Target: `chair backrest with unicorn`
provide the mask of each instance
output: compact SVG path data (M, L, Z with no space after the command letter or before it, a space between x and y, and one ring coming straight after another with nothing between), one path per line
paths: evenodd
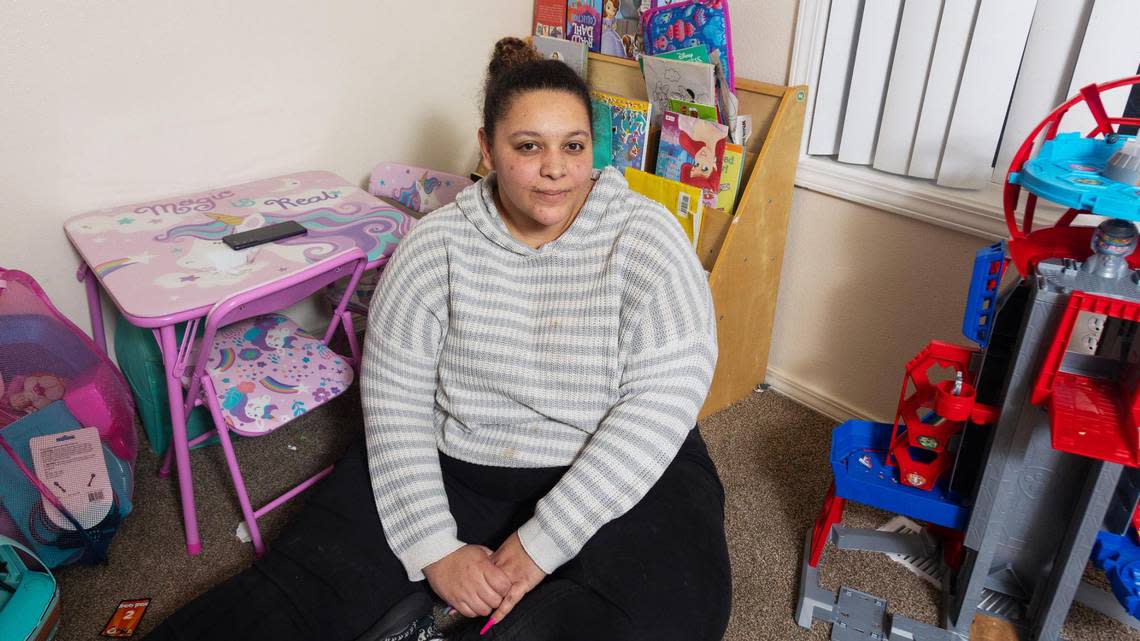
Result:
M423 215L454 201L460 191L472 184L472 179L465 177L406 164L384 162L377 165L372 171L369 182L368 192L376 196L395 200L406 207Z
M470 178L406 164L384 162L377 165L371 173L368 186L369 192L417 220L424 215L453 202L460 191L474 183ZM379 280L380 269L364 274L352 296L348 308L352 312L365 315ZM338 300L343 292L343 283L339 283L329 290L328 296L330 300Z

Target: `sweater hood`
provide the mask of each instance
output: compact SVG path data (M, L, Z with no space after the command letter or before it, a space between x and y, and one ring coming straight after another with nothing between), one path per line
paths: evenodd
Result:
M521 255L538 255L556 251L558 247L571 243L588 236L602 218L614 199L628 188L628 184L618 169L608 166L598 174L591 191L573 223L561 236L537 249L531 247L512 236L495 204L494 188L497 175L494 171L458 194L456 203L461 212L480 233L493 243L508 251Z

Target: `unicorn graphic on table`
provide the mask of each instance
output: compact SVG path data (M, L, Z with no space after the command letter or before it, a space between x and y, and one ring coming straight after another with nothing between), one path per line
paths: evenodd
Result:
M366 207L355 203L348 203L335 209L321 208L294 216L277 216L259 213L242 216L211 213L207 222L178 226L154 238L160 242L176 241L182 238L218 242L227 235L289 220L295 221L306 227L307 234L261 245L255 248L274 254L287 261L303 264L311 264L336 251L350 247L359 247L371 258L373 253L384 246L394 246L408 230L410 223L406 217L394 213L380 212L370 216L361 216Z
M208 221L179 225L153 238L160 243L178 244L172 251L181 255L174 263L184 271L162 274L154 280L156 285L166 288L226 286L240 281L274 261L256 260L260 256L271 255L280 261L302 265L311 264L342 249L359 246L372 260L381 257L383 251L394 247L411 226L411 219L397 212L374 211L356 203L347 203L334 208L320 208L297 215L282 216L260 213L237 215L212 212L205 214ZM288 220L296 221L306 227L308 234L257 246L246 250L233 251L221 239L233 233L254 229Z
M177 262L179 266L198 271L217 271L233 273L243 264L252 262L260 250L275 254L288 261L304 264L308 264L333 251L336 245L311 239L303 245L277 243L269 243L244 250L234 251L220 241L231 234L257 229L271 223L269 218L260 213L238 216L211 212L206 214L210 222L188 224L175 227L154 239L161 242L177 241L183 238L191 238L190 249Z

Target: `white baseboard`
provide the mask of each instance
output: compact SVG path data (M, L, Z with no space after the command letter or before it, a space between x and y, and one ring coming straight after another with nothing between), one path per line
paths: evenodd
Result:
M869 412L837 400L815 388L788 375L777 368L769 366L766 373L765 381L774 390L811 409L840 422L853 418L879 420Z

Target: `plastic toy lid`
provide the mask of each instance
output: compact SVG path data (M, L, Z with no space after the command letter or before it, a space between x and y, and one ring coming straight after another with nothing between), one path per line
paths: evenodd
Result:
M1111 156L1135 138L1130 136L1114 135L1108 137L1084 138L1079 133L1069 132L1045 142L1037 156L1024 164L1021 171L1009 174L1009 182L1018 184L1039 197L1067 207L1109 217L1140 221L1140 186L1115 181L1102 174Z

